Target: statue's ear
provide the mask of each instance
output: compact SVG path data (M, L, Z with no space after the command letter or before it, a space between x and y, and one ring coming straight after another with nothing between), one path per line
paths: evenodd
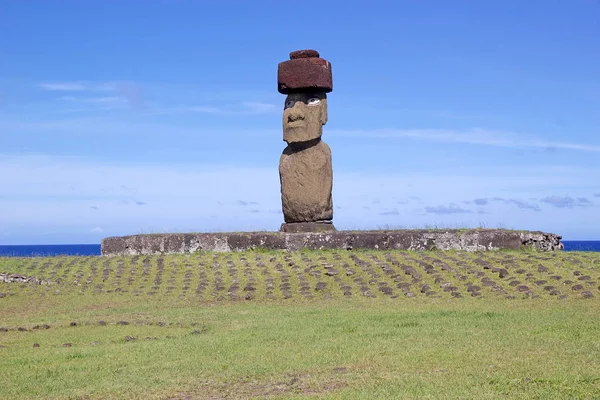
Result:
M327 99L325 98L326 99L322 99L321 104L320 111L321 109L320 120L321 124L324 125L327 123L328 118L328 114Z

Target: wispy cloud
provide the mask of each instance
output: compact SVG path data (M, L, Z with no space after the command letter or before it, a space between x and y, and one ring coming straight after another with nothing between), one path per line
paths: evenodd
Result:
M255 201L250 201L238 200L234 203L237 205L242 206L254 205L258 205L259 203Z
M453 204L447 206L442 205L438 206L429 206L425 207L425 212L429 214L436 214L440 215L455 214L468 213L472 213L472 211L459 207Z
M573 198L569 196L549 196L539 200L544 203L545 203L554 207L571 209L577 207L588 207L594 205L591 201L583 197Z
M89 89L85 84L77 82L61 82L59 83L41 83L37 85L41 89L49 91L84 91Z
M408 130L396 129L381 129L383 130L366 131L332 130L327 134L348 137L382 138L386 139L405 138L441 142L460 143L510 148L531 148L541 150L554 150L558 149L591 152L600 152L600 145L580 143L573 143L549 141L533 137L515 133L482 129L459 130L425 129Z
M396 209L391 209L393 210L388 210L380 212L379 215L386 216L394 216L399 215L399 211Z
M95 233L103 233L104 231L104 229L100 227L96 227L92 229L91 228L90 232Z
M136 83L123 81L123 82L52 82L40 83L36 85L40 89L48 91L90 93L100 93L113 94L113 96L93 97L83 97L65 96L59 97L59 100L64 100L83 103L104 104L109 103L113 104L118 103L126 103L133 106L139 106L144 103L141 92L140 86Z
M104 92L117 91L120 86L128 83L120 82L97 82L75 81L70 82L45 82L37 84L36 86L43 90L50 91L57 91L78 92L83 91Z
M172 109L173 112L195 112L213 114L235 115L244 114L260 114L273 113L279 111L281 108L274 104L258 102L244 102L237 104L229 104L216 107L214 106L198 106L180 107ZM167 114L170 110L166 110Z
M514 205L518 208L523 209L528 209L536 211L540 211L540 209L538 205L533 203L524 201L519 199L508 199L504 200L505 205L506 204L510 204Z
M57 99L59 100L80 103L98 104L111 105L123 105L128 103L127 99L120 97L114 96L92 97L84 97L66 96L62 96Z
M478 198L471 201L465 201L466 204L470 204L472 203L479 206L486 206L492 203L499 203L513 205L521 209L530 209L536 211L541 211L538 205L534 203L529 202L519 199L515 198L507 199L500 197L494 197L492 198Z

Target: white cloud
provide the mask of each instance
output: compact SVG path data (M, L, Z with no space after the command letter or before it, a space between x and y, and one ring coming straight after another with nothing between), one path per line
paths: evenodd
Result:
M0 190L0 225L11 231L26 226L31 228L50 227L79 231L101 226L105 235L166 231L276 230L282 221L280 212L270 212L281 209L278 168L257 168L210 164L147 164L113 163L75 157L28 155L0 155L0 176L4 177ZM560 168L513 166L496 170L488 168L474 168L471 174L455 174L451 169L436 173L388 173L380 171L359 173L336 171L333 197L336 208L334 222L339 229L375 228L397 220L399 214L403 225L447 224L478 225L484 216L474 213L457 214L455 209L431 209L437 213L424 214L423 209L441 204L460 204L465 200L493 195L523 198L548 196L557 192L568 192L580 197L581 186L600 174L599 170L577 171L571 168ZM558 232L576 225L600 224L600 215L581 209L566 210L569 215L558 215L553 210L534 213L530 210L507 206L500 202L488 205L484 222L490 226L504 225L515 228L549 230ZM410 196L418 196L424 205L397 203ZM370 204L379 199L378 211L362 209L363 204ZM254 207L239 207L240 201L250 205L250 199Z
M103 233L104 231L104 229L100 227L96 227L92 229L89 231L92 233Z
M113 96L95 97L82 97L66 96L62 96L57 99L65 101L84 103L101 104L111 104L115 105L120 104L127 104L128 100L122 97Z
M281 109L274 104L258 102L241 102L243 103L226 105L218 107L210 106L201 106L183 107L173 110L175 111L184 112L186 111L215 114L233 115L252 114L260 114L273 113L278 111Z
M37 84L36 86L44 90L51 91L73 91L77 92L81 91L104 92L113 92L118 91L122 88L126 88L136 84L134 84L127 82L98 82L76 81L70 82L46 82Z
M79 82L61 82L59 83L41 83L37 85L39 87L44 90L51 91L83 91L88 90L88 86L86 84Z
M513 148L534 148L544 150L560 149L590 152L600 152L600 145L580 143L575 143L548 141L533 137L515 133L482 129L459 130L427 129L382 129L380 130L367 131L349 130L334 130L328 131L328 134L343 137L378 138L387 139L404 138L441 142L461 143Z

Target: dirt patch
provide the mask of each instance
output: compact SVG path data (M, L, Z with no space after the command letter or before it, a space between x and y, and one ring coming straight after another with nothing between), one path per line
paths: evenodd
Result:
M349 385L341 378L349 371L345 368L337 368L335 372L336 377L319 377L319 379L315 379L308 374L297 374L291 375L283 379L268 383L246 379L241 379L233 382L221 383L208 382L196 390L178 394L167 398L171 400L201 400L266 398L279 397L289 395L319 395L336 391L346 387Z

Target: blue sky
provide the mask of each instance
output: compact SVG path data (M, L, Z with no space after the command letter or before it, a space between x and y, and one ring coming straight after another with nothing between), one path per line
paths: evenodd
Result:
M284 97L276 91L277 66L291 51L311 47L332 63L334 90L329 96L329 119L322 137L332 148L334 175L334 222L338 229L365 229L387 227L499 227L551 231L570 239L600 239L600 40L600 2L593 0L533 1L422 1L316 2L199 0L195 1L4 1L0 4L0 244L97 243L105 236L172 231L277 230L282 220L277 163L283 147L281 121Z

